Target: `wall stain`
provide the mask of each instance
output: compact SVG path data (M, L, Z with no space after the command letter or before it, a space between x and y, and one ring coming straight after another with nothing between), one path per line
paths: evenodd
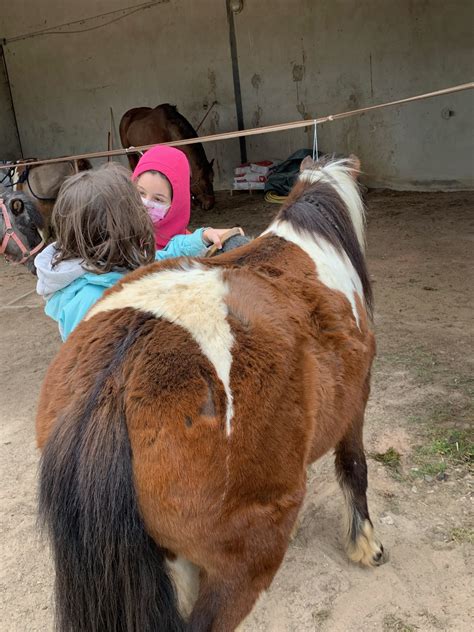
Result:
M354 92L350 94L348 98L348 106L353 109L357 109L359 105L359 100L356 94Z
M60 134L66 132L65 128L56 122L51 122L49 125L49 129L52 134Z
M210 86L210 89L215 95L217 83L216 76L215 72L209 68L208 73L208 78Z
M296 61L292 61L292 79L296 86L296 109L303 119L310 119L312 118L306 107L306 103L307 91L304 82L306 70L306 53L303 42L301 38L301 57L302 63L296 63ZM308 127L304 129L307 131Z
M302 64L293 64L292 74L294 83L295 82L300 82L303 80L305 72L305 66Z
M310 117L308 112L307 112L305 104L302 102L301 102L297 104L297 109L298 111L304 119L309 119Z
M219 131L219 127L220 115L217 109L215 108L218 106L214 106L214 108L212 112L208 118L209 124L210 133L213 134L218 132Z
M79 88L79 91L90 92L95 94L96 91L105 89L109 87L111 87L116 84L103 84L103 85L88 87L83 87Z
M262 82L262 79L260 75L261 74L255 73L252 77L251 81L252 85L256 91L258 91Z
M261 118L263 113L263 110L258 104L257 107L253 114L252 119L252 126L255 127L259 127L260 125Z
M259 127L261 123L263 113L263 109L259 103L259 90L263 82L262 76L258 73L254 73L251 79L251 84L255 91L256 103L255 109L252 116L252 127Z

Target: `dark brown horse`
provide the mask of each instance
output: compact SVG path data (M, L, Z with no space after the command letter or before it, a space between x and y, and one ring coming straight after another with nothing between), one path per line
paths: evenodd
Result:
M184 116L180 114L175 106L168 104L161 104L153 109L148 107L133 108L125 113L120 122L120 135L123 148L163 143L198 137L197 133ZM187 155L191 170L191 194L205 211L213 208L215 201L213 186L213 160L208 162L202 143L177 147ZM136 154L129 154L128 159L133 171L140 157Z
M42 390L37 419L37 441L43 451L40 480L40 512L51 538L55 560L58 627L59 631L121 632L232 632L248 614L262 590L267 589L282 561L305 494L307 465L334 448L337 475L346 500L348 556L355 562L374 567L384 562L383 548L374 533L367 505L367 470L362 435L375 343L370 321L371 291L364 253L364 213L354 176L355 165L346 160L310 164L306 159L301 177L275 220L259 239L213 259L181 259L153 264L128 275L106 293L68 339L49 368Z

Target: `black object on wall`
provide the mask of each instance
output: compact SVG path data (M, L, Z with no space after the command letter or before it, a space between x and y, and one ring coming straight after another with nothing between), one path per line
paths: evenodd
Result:
M238 61L237 46L235 32L234 14L230 5L230 0L225 0L226 2L228 24L229 26L229 40L230 46L232 67L234 92L236 107L238 130L244 130L244 125L242 99ZM241 163L247 162L247 154L246 141L245 137L239 137Z
M13 116L13 118L16 134L18 141L18 145L20 152L19 158L24 158L17 118L14 105L12 92L11 87L6 60L5 53L3 45L0 44L0 62L3 66L3 71L8 90L9 95L10 99L10 104Z

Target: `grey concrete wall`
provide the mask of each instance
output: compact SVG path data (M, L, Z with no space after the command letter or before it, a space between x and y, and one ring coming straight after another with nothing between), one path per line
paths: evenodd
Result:
M473 47L474 3L470 0L315 0L282 1L265 0L247 3L248 8L235 17L247 125L264 125L305 117L309 118L350 110L467 82L473 80ZM318 134L319 145L327 152L354 152L360 156L369 184L397 188L464 188L473 186L474 148L472 129L474 109L474 95L471 91L386 110L320 126ZM259 137L249 142L251 158L266 153L282 157L299 146L312 144L312 132L290 132L282 136ZM447 120L441 116L446 107L455 113Z
M130 108L140 106L155 106L163 102L173 103L196 127L211 104L217 98L220 106L214 109L199 132L209 134L236 128L236 122L225 7L223 2L212 0L199 0L199 10L193 8L195 4L184 0L171 0L99 29L76 34L43 36L9 43L5 46L24 152L28 156L45 157L106 149L111 107L116 124L115 147L119 147L118 126L122 114ZM83 0L80 4L60 0L19 0L15 6L2 7L7 39L16 35L136 4L142 4L144 0ZM239 161L237 140L224 144L215 143L205 148L209 158L216 158L217 181L225 181L229 168ZM94 25L98 22L67 28L77 30Z
M244 0L244 9L235 19L245 124L249 127L313 117L395 99L472 80L472 31L474 4L467 0ZM196 126L213 100L219 101L199 133L204 134L237 129L225 0L172 0L100 29L79 34L42 36L9 43L5 47L25 155L44 157L106 148L111 106L117 126L122 114L130 107L175 102L182 113ZM471 131L474 97L473 92L447 96L321 126L318 132L319 146L326 151L355 152L361 157L369 184L397 188L442 189L472 187L474 147ZM19 0L12 4L2 1L3 37L10 38L16 35L132 5L132 0L83 0L80 4L58 0ZM312 144L312 129L248 138L248 151L250 159L285 158L295 149ZM239 158L238 141L227 141L206 146L209 158L216 158L218 186L228 186ZM455 114L446 119L441 116L446 108Z

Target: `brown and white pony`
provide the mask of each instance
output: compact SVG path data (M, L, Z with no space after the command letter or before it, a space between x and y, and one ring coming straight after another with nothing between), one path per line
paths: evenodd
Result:
M162 143L197 137L197 133L187 119L177 110L176 106L165 103L152 108L146 107L134 108L126 112L121 119L119 129L122 146L126 148ZM187 156L191 170L191 195L204 210L213 209L215 202L213 183L214 176L213 167L214 160L208 161L202 143L178 146ZM138 154L129 153L128 158L132 170L136 167L139 158Z
M49 369L41 392L37 420L37 442L43 452L40 479L40 515L50 534L55 559L57 622L60 631L141 632L182 630L224 632L234 630L250 612L259 594L268 588L283 559L305 495L307 466L334 447L337 473L347 505L347 550L351 560L372 567L384 562L383 547L375 537L367 506L367 470L361 433L376 345L370 324L372 294L364 256L364 213L350 161L309 163L274 222L258 240L214 259L180 259L157 263L131 273L104 295L65 343Z

